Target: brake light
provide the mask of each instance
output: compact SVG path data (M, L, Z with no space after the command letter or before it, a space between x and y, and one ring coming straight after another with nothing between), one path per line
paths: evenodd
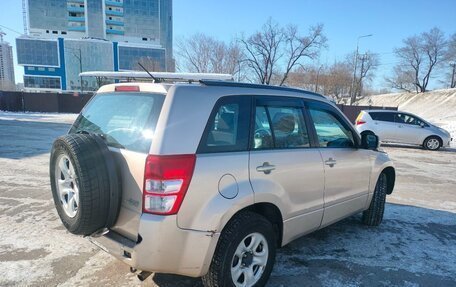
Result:
M363 114L363 111L361 111L358 115L355 121L356 126L357 125L361 125L367 123L361 119Z
M143 196L143 212L148 213L164 215L172 215L178 212L188 188L193 174L196 158L194 154L190 155L177 155L165 156L149 155L146 160Z
M116 92L139 92L140 90L139 86L116 86L115 89Z

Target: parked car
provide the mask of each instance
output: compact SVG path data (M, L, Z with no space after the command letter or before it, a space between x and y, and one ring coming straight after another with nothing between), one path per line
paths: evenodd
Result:
M356 120L356 129L361 134L374 134L378 136L381 142L390 143L396 143L418 145L430 150L437 150L442 147L449 147L452 140L449 132L432 124L413 114L400 111L384 110L362 110Z
M392 193L395 181L395 170L387 153L377 150L378 138L372 134L360 137L352 125L336 106L321 95L297 89L211 80L202 80L191 83L122 83L103 86L82 111L67 135L60 137L54 142L50 163L51 186L56 208L65 227L74 234L89 236L92 242L128 265L144 280L152 272L171 273L203 278L204 286L265 286L275 260L276 249L303 235L329 225L351 215L362 212L362 222L372 227L382 222L386 195Z

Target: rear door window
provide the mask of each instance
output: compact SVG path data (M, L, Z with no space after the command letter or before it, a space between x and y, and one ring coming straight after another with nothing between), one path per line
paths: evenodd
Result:
M394 122L394 113L386 112L369 112L370 115L373 120L380 121L390 122Z
M165 95L160 94L128 92L130 93L104 93L96 95L83 110L71 128L70 133L85 132L101 134L105 139L109 146L127 149L135 152L148 153L152 140L158 118L164 101Z
M277 148L277 149L310 147L310 142L303 114L302 107L296 106L285 106L286 102L284 99L284 106L257 106L255 110L255 128L253 136L253 149L266 149Z

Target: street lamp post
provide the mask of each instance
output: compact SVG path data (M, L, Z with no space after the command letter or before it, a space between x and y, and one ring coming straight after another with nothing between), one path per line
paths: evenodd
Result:
M373 35L371 34L366 34L368 35L363 35L358 37L357 40L356 50L355 57L354 66L354 70L352 82L350 90L350 105L352 105L354 103L355 99L355 85L356 77L357 65L359 49L359 40L362 38L370 37Z

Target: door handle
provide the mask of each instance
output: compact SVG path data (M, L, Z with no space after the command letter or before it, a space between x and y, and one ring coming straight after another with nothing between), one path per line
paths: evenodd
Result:
M329 159L325 161L325 164L331 167L332 167L338 162L332 158L329 158Z
M256 170L259 172L264 172L264 174L270 174L272 170L275 170L275 166L274 165L270 165L269 162L264 162L263 165L257 167Z

